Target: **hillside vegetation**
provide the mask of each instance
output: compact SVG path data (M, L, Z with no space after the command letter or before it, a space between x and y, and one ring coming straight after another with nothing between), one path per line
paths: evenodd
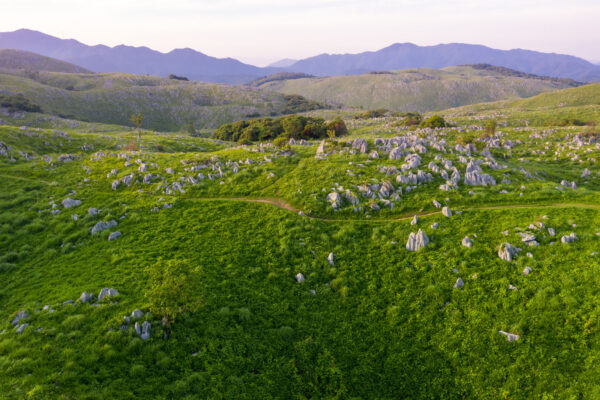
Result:
M89 70L60 60L21 50L7 49L0 49L0 70L22 70L30 73L38 71L60 72L67 73L92 73Z
M358 75L317 78L297 78L285 80L266 80L264 84L257 82L258 87L283 93L296 93L312 100L334 104L344 107L371 109L385 108L391 110L410 112L422 112L438 110L470 104L506 99L512 99L532 96L542 92L577 86L577 83L571 80L512 75L505 72L509 69L493 70L464 66L444 68L440 70L428 69L415 69Z
M224 123L235 121L243 118L286 114L317 109L323 106L296 95L284 95L245 86L234 86L186 81L148 76L121 74L78 74L41 72L32 77L21 74L0 74L0 93L9 94L21 94L30 101L38 105L47 113L87 121L127 125L131 114L141 113L143 117L143 127L158 130L178 130L187 124L192 124L196 129L217 127Z
M465 123L476 123L485 119L495 118L503 122L514 126L527 125L543 126L564 125L595 123L600 123L600 84L596 83L573 88L539 94L531 98L478 104L446 110L440 113Z
M245 146L177 133L142 132L138 143L136 131L122 127L71 121L24 112L17 117L0 108L0 281L0 398L13 399L464 399L599 398L600 306L597 299L600 282L600 167L599 133L586 127L535 128L522 126L485 131L470 125L436 129L399 127L400 116L348 120L349 135L321 141L291 141L284 150L266 142ZM293 117L281 126L293 138ZM45 128L20 125L39 121Z

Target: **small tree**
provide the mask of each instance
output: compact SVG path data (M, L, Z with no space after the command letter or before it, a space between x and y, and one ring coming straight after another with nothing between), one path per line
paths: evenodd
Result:
M187 260L159 260L145 269L151 280L151 287L146 293L146 297L150 303L150 311L155 314L160 315L165 326L170 327L180 315L186 312L195 312L200 307L201 299L199 294L195 287L194 276L199 274L198 268L192 269Z
M494 119L488 119L485 125L485 130L488 135L492 136L495 134L497 126L497 121Z
M130 122L131 122L135 125L138 135L138 142L142 141L141 140L141 130L140 130L142 123L143 119L141 113L137 113L139 114L132 114L130 117Z
M442 128L447 126L447 124L443 117L442 117L438 115L433 115L427 119L422 121L419 125L419 128Z

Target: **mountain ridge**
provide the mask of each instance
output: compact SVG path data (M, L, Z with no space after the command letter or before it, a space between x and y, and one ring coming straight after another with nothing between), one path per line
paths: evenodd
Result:
M90 46L73 39L61 39L35 30L21 29L16 31L0 33L0 48L9 48L28 51L74 64L95 72L115 72L139 74L148 74L166 77L170 74L187 77L193 80L217 83L242 84L279 72L299 72L317 76L335 76L361 74L381 70L395 70L413 68L432 68L437 69L458 65L483 63L513 69L531 74L571 79L587 82L600 81L600 66L578 57L554 53L545 53L523 49L499 50L477 44L452 43L427 46L419 46L413 43L396 43L378 50L351 54L330 54L324 53L297 61L287 67L257 67L232 58L216 58L187 47L163 53L144 46L135 47L121 44L113 47L100 44Z

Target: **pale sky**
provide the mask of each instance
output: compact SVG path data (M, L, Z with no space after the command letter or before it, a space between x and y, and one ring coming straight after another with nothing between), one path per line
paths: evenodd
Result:
M600 0L383 0L0 0L1 19L0 31L10 31L22 28L32 29L63 38L74 38L86 44L93 44L146 46L164 52L177 48L189 47L215 57L229 57L260 66L285 58L299 59L323 53L354 53L378 49L399 42L410 42L421 45L457 42L481 44L500 49L520 48L573 55L600 62Z

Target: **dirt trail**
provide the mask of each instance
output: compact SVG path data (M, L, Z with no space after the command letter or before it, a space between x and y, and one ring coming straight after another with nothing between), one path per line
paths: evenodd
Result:
M522 209L533 209L576 208L600 209L600 204L568 203L554 203L552 204L543 204L537 205L523 204L487 206L465 207L458 206L459 210L466 211L493 210ZM181 200L204 201L233 201L268 204L283 209L296 213L301 211L281 198L274 198L268 197L262 198L240 197L234 197L230 198L224 197L216 198L199 198L183 199ZM412 212L402 216L379 219L359 219L361 220L314 217L306 216L309 218L322 221L338 222L343 221L376 222L399 221L412 219L415 215L419 217L441 214L441 211L431 211L429 212Z
M530 204L499 205L462 207L458 205L458 208L464 211L495 210L522 209L538 209L575 208L600 209L600 204L587 204L574 202L572 203ZM301 211L283 199L274 197L199 197L197 198L182 198L183 201L226 201L256 203L268 204L297 214ZM411 212L401 216L379 219L375 218L369 219L351 219L347 218L343 219L316 217L307 216L305 217L321 221L336 222L346 222L350 221L365 222L379 222L400 221L412 219L415 215L419 217L441 214L441 211L432 211L428 212ZM52 185L54 183L47 181L19 176L0 174L0 178L9 178Z

